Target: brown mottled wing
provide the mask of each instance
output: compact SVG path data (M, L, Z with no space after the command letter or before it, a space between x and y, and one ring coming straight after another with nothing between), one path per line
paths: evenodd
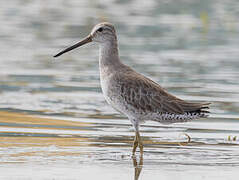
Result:
M131 72L126 75L121 76L119 81L120 94L129 105L144 112L157 112L178 114L182 114L186 112L207 112L201 110L207 107L208 103L195 103L187 102L176 97L168 93L159 85L153 81L142 75L134 72Z

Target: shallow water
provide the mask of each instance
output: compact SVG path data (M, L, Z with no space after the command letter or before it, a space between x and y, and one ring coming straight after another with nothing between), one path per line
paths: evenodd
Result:
M207 1L165 1L149 0L145 3L137 1L89 1L85 0L77 1L73 0L63 1L53 0L47 3L43 1L25 1L18 0L0 4L0 19L1 23L0 34L0 150L0 179L116 179L137 179L138 174L140 179L209 179L236 179L239 165L239 59L239 41L238 2L234 0L224 2L219 0ZM99 81L98 58L98 46L91 44L67 54L57 59L51 57L60 50L76 42L88 34L93 25L104 20L110 21L115 24L117 29L121 59L136 70L158 82L170 92L181 98L192 101L212 101L210 117L187 123L164 125L153 122L148 122L142 125L141 130L145 145L143 158L131 159L131 151L134 132L129 121L106 104L101 92ZM186 132L191 138L191 142L187 144Z

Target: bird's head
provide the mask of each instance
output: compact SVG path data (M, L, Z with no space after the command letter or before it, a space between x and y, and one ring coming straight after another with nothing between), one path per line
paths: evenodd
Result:
M112 24L105 22L103 23L97 24L92 30L90 34L92 41L94 41L100 43L104 43L108 41L116 40L116 34L114 26Z
M107 43L112 41L116 41L117 40L116 36L116 32L114 26L111 24L107 22L102 22L104 23L97 24L92 30L90 34L79 42L74 45L69 47L55 55L54 57L57 57L78 47L79 47L90 42L97 42L101 44L103 43Z

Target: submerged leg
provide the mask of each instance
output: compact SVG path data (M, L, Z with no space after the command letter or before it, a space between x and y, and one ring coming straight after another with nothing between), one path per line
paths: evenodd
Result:
M143 155L140 155L140 159L138 164L137 159L134 155L133 157L132 160L133 158L133 163L135 170L134 180L138 180L142 169L143 167Z

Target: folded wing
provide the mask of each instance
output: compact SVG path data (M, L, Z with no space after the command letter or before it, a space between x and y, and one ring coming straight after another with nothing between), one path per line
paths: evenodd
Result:
M205 109L209 109L208 105L211 103L194 103L185 101L174 96L165 91L162 87L153 81L144 76L137 73L133 73L131 74L127 74L127 76L121 76L119 81L120 94L128 104L141 111L142 112L161 113L180 114L189 113L187 112L194 113L209 113Z

